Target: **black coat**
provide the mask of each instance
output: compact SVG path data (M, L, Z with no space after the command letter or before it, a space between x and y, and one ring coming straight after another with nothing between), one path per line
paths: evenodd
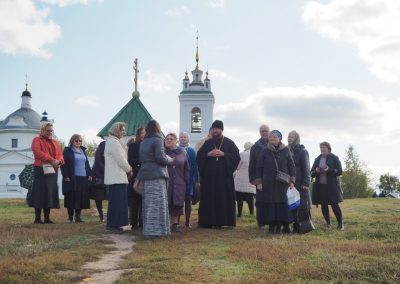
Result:
M128 148L128 162L132 168L133 175L129 179L129 184L127 188L128 190L128 197L131 197L139 195L133 190L133 185L141 166L140 160L139 157L140 145L141 141L134 141L136 142L130 144Z
M197 154L197 162L200 175L201 191L199 209L199 226L236 226L235 205L235 191L233 173L236 170L240 160L239 150L233 141L226 137L223 138L222 145L220 141L215 142L214 139L207 140L199 150ZM220 149L224 153L224 157L210 157L206 154L216 148Z
M64 195L65 195L75 190L76 184L76 178L74 173L75 163L74 153L72 149L69 147L65 147L64 151L63 152L64 159L64 163L61 167L62 177L63 175L62 186L62 191ZM86 170L86 174L87 176L91 176L92 171L91 171L88 159L86 153L86 148L82 146L81 147L86 158L85 166ZM65 181L66 178L69 178L71 180L69 182Z
M267 143L267 141L266 141L261 138L251 147L250 151L250 155L248 171L249 177L249 182L253 184L255 183L256 175L257 162L259 157L260 157L262 150L266 147Z
M295 181L296 171L295 165L292 156L288 147L281 143L277 150L272 144L268 144L267 147L263 149L257 163L256 184L262 183L262 191L258 190L256 192L256 198L257 202L270 203L287 203L287 190L289 185L276 180L277 170L274 158L274 155L277 162L279 170L290 175L293 182Z
M98 177L96 178L104 179L105 163L104 151L105 149L105 141L102 141L98 146L95 153L95 158L92 170L93 177Z
M342 173L342 168L341 163L338 157L331 153L327 155L326 164L328 166L327 179L327 184L326 186L319 184L319 176L320 174L316 172L316 168L318 168L322 155L319 155L315 160L313 165L311 169L311 176L317 178L313 184L312 199L312 203L316 205L319 204L336 204L343 201L342 193L340 186L339 177Z
M309 187L310 183L311 176L310 175L310 168L309 155L307 151L304 146L305 145L297 144L293 149L293 158L296 168L296 178L295 187L299 190L301 190L301 186Z
M303 144L296 144L292 150L293 158L296 168L296 178L295 185L296 189L300 192L300 196L301 200L299 209L303 209L308 210L311 206L311 201L309 191L310 179L311 181L310 168L309 155ZM307 187L307 189L303 189L302 186Z

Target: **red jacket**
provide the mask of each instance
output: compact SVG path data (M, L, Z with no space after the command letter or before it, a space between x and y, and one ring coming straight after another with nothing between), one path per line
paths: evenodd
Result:
M62 153L58 142L54 139L47 139L42 136L38 136L33 139L31 147L35 158L34 166L41 166L45 163L49 163L53 161L53 160L57 160L61 161L61 164L64 164L63 154Z

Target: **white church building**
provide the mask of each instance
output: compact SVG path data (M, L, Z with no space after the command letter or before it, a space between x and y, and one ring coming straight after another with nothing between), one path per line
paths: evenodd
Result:
M196 50L196 64L195 68L192 72L192 81L190 81L187 70L185 73L185 77L183 80L183 88L179 95L180 109L180 132L187 132L190 136L190 143L193 147L197 141L208 135L209 129L213 121L213 112L215 100L214 96L211 90L211 82L208 76L208 71L206 72L206 76L204 80L202 79L203 71L199 69L198 61L199 62L198 44Z
M41 123L47 121L47 113L43 112L43 117L31 108L32 94L28 91L26 83L26 88L23 92L21 98L21 107L6 117L4 120L0 121L0 197L4 196L11 197L25 197L26 190L20 187L18 175L24 168L26 164L32 164L34 161L33 154L31 150L31 145L33 138L39 134Z

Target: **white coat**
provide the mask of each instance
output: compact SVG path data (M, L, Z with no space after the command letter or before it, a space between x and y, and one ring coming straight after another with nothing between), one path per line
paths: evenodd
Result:
M127 147L116 137L110 135L107 139L105 145L105 149L104 153L105 159L105 165L104 182L106 185L117 184L128 184L127 173L131 171L131 168L128 162L127 157Z
M250 156L250 151L249 149L240 153L241 160L236 171L235 176L234 182L235 184L235 190L239 192L250 193L255 194L256 192L256 187L249 182L249 178L248 171Z

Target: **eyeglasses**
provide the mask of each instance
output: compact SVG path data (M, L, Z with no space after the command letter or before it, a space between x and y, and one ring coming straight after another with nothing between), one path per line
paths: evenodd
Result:
M74 142L80 142L81 144L82 140L74 140Z
M54 130L51 130L45 129L46 132L52 133Z

